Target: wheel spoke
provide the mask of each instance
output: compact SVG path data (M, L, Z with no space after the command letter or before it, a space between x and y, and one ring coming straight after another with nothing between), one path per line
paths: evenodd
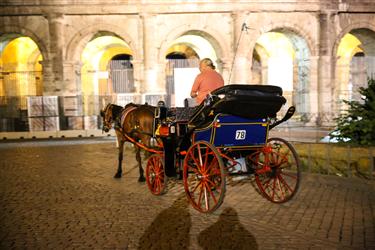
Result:
M196 185L190 193L195 193L195 192L200 185L201 185L201 181L198 181Z
M202 193L203 193L202 189L202 185L200 188L200 189L198 201L198 204L196 204L200 207L201 207Z
M293 192L293 190L285 180L282 176L283 175L279 175L278 177L283 185L291 192Z
M205 204L206 206L205 207L207 212L209 209L209 204L207 192L207 188L205 185L203 186L204 190Z
M276 179L277 179L278 186L281 194L281 198L280 196L278 197L282 200L285 199L285 195L284 190L281 185L280 180L278 175Z
M205 155L204 164L202 165L204 173L205 171L206 173L206 168L209 154L209 150L208 152L209 148L207 147L206 146Z
M275 194L277 197L276 188L276 179L272 179L272 187L270 187L270 191L272 195L271 196L272 200L275 200Z
M262 182L262 186L263 185L265 189L268 189L270 183L272 179L272 178L267 177L269 178L264 180L267 180L264 182Z
M217 202L216 197L215 196L213 192L212 193L212 189L208 186L208 183L206 183L206 187L209 191L209 193L213 199L216 204Z
M201 173L200 166L201 166L199 162L196 158L192 152L190 152L190 155L196 166L199 172L200 171Z
M202 167L203 165L202 156L202 154L199 143L197 147L198 152L199 162L199 166Z
M220 186L219 185L214 183L213 181L209 180L207 180L207 183L210 183L212 187L214 187L216 189L220 189Z
M214 166L216 165L214 164L218 163L213 159L213 161L212 159L209 165L205 170L206 170L205 173L209 173L209 170Z
M189 171L190 169L197 175L201 175L201 171L200 173L199 170L196 168L192 168L194 167L189 166Z

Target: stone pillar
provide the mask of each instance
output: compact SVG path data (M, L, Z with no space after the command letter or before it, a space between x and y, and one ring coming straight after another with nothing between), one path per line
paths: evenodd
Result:
M141 16L143 28L143 39L144 61L144 83L141 90L143 92L151 92L155 93L166 92L161 86L162 84L158 83L158 75L160 70L157 58L157 49L155 45L156 35L157 35L156 30L157 30L156 23L156 15L154 14L143 13Z
M319 90L318 74L319 62L319 57L315 56L310 56L310 73L309 94L309 100L304 100L309 102L309 106L310 120L308 124L313 126L316 125L320 125L319 122L319 115L318 117L320 107L319 98L320 93Z
M77 75L77 72L80 72L80 67L79 69L76 67L80 66L81 67L79 63L64 61L63 64L63 74L64 78L63 85L64 83L63 95L82 95L81 80Z
M228 81L231 68L232 63L231 59L227 58L223 58L223 60L221 62L222 76L224 80L225 85L229 84L229 82Z
M233 36L232 48L234 61L233 66L230 73L230 83L247 83L249 78L249 73L251 68L251 64L247 57L247 51L248 47L244 42L246 39L246 31L242 29L245 21L247 13L239 12L235 12L230 16L232 16L233 30L232 36Z
M43 63L44 79L44 95L61 95L64 90L64 80L63 59L64 37L64 15L57 13L51 13L47 15L49 27L49 56L50 60Z
M141 93L142 91L143 74L144 70L143 64L142 60L132 60L133 67L134 85L134 92L137 93Z
M330 36L328 35L332 33L332 14L328 12L329 13L320 13L318 17L320 25L320 30L319 53L317 74L318 90L318 110L317 125L328 126L333 126L333 118L334 92L333 94L334 84L331 72L332 72L333 62L331 54L331 47Z

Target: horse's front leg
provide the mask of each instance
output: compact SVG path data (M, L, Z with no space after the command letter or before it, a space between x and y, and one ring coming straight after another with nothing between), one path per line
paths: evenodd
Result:
M122 176L122 168L123 152L125 140L122 138L117 137L118 149L118 166L117 171L114 177L115 178L121 178Z
M145 181L144 172L143 168L142 167L141 161L142 161L140 153L140 148L138 146L134 146L136 147L136 159L138 163L139 169L139 177L138 182L143 182Z

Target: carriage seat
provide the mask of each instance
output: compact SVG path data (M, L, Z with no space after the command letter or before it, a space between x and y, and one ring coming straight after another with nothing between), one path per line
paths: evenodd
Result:
M230 85L227 85L212 92L210 97L209 97L201 104L197 107L196 111L189 120L189 127L201 127L208 123L210 123L216 114L220 113L233 115L253 119L259 118L276 117L277 112L280 110L281 106L285 104L286 100L282 95L282 90L280 87L271 85L245 85L234 84Z

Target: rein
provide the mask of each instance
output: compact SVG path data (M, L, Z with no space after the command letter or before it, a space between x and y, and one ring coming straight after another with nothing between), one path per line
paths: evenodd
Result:
M164 153L162 152L164 151L158 150L157 150L150 148L143 144L139 142L138 142L125 133L122 133L122 134L127 140L141 148L149 152L160 154Z

